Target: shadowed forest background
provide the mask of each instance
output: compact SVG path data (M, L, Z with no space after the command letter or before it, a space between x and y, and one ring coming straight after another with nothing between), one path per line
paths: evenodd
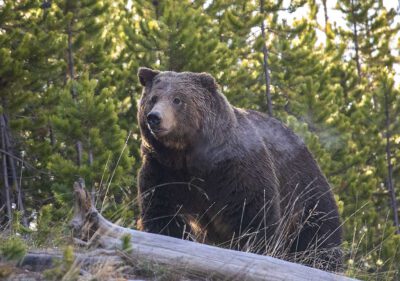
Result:
M400 232L398 222L400 190L400 146L399 11L373 0L339 0L333 5L342 18L332 17L327 3L334 0L283 1L213 0L202 1L176 0L116 0L112 1L78 0L2 0L0 4L0 156L0 251L17 236L31 247L60 247L66 243L69 231L65 224L72 215L72 183L82 176L96 201L97 208L110 220L135 228L137 215L136 173L140 164L139 133L136 116L141 87L136 75L139 65L162 70L208 72L216 78L222 91L233 105L270 114L281 120L300 135L314 155L332 186L344 225L344 243L346 275L368 279L397 280L400 268ZM324 22L318 20L317 13L323 13ZM267 100L268 94L273 102L269 109ZM300 17L291 16L301 9Z

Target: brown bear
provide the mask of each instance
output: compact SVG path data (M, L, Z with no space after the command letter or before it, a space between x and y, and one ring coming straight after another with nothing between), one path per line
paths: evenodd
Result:
M139 104L138 117L142 141L141 147L143 162L138 175L138 196L141 213L141 226L144 231L204 242L222 246L271 255L328 270L337 270L341 264L341 226L337 207L330 186L313 157L301 139L279 121L256 111L239 109L231 105L220 91L213 77L207 73L175 72L169 71L163 72L141 67L138 72L139 79L144 88Z

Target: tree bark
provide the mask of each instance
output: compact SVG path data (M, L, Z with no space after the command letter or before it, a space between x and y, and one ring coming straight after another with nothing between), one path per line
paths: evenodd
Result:
M266 37L265 30L264 15L265 17L264 10L264 0L260 0L260 12L263 18L261 24L261 29L263 44L263 69L265 77L266 87L265 93L267 98L267 102L268 114L271 118L273 116L272 103L270 88L271 81L270 78L269 66L268 63L269 51L266 44Z
M73 56L72 43L72 23L70 23L74 20L72 18L68 23L67 29L68 43L68 47L67 51L68 57L68 66L69 76L72 81L76 80L75 79L74 60ZM71 93L74 100L76 100L77 96L77 92L74 83L72 83Z
M38 272L46 270L54 267L57 262L62 260L63 256L61 252L57 251L33 251L26 254L24 258L18 263L18 267L26 268L31 271ZM122 264L123 260L121 257L117 256L115 252L109 252L94 250L94 251L83 253L74 253L75 262L83 266L92 266L98 264L104 264L109 263L118 264Z
M68 56L68 65L69 75L72 82L71 89L71 93L72 97L76 103L77 97L77 92L75 84L75 77L74 62L72 46L72 23L73 19L71 19L68 23L67 27L68 45L67 52ZM77 165L80 166L82 165L82 156L83 152L82 143L79 139L76 142L77 161Z
M89 164L90 168L93 164L93 150L91 146L90 139L89 140L89 153L88 151ZM92 184L91 194L91 198L92 202L95 202L96 197L96 193L95 184Z
M351 9L353 24L353 41L355 49L355 58L357 69L358 78L361 79L361 67L359 53L358 33L357 25L355 19L355 11L354 0L351 0Z
M388 172L387 185L388 190L390 194L392 211L393 211L394 220L394 224L396 228L396 234L400 234L400 227L398 213L398 208L397 203L396 196L393 184L393 169L391 161L392 156L391 155L391 149L390 136L391 138L390 129L390 114L389 109L388 94L386 90L384 90L385 110L386 135L386 148L387 168Z
M2 153L2 166L3 180L5 192L4 191L5 197L5 199L4 199L6 207L8 220L10 228L11 228L12 214L10 190L8 174L8 172L7 157L5 153ZM1 133L1 142L2 150L7 151L6 147L5 134L6 130L5 125L4 115L3 113L0 117Z
M23 200L23 195L22 188L18 180L18 178L16 168L16 164L14 160L14 157L12 157L8 156L8 160L9 168L11 172L12 185L15 187L17 194L17 209L20 211L21 215L22 224L25 226L29 225L28 224L27 219L25 216L25 212ZM5 150L9 152L13 156L13 147L11 143L11 136L10 129L8 125L8 118L4 113L3 116L3 121L5 125L4 128L5 146Z
M50 143L52 147L53 148L54 148L56 144L56 140L53 128L53 126L49 121L48 126L50 141Z
M325 27L325 34L327 34L328 28L328 22L329 20L328 15L327 4L327 0L322 0L323 7L324 11Z

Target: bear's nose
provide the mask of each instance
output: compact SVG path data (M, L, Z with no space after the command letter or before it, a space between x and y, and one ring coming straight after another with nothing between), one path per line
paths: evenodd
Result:
M156 126L160 125L161 120L161 116L159 112L150 112L147 116L147 121L151 128L152 127L158 127Z

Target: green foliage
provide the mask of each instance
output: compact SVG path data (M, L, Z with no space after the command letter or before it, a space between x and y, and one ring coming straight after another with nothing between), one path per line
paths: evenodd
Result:
M79 275L80 269L77 264L74 263L75 259L72 245L64 248L63 259L56 262L54 268L44 271L43 274L46 280L54 281L59 280L69 280L73 281L75 280L79 280Z
M132 252L132 248L131 241L132 238L130 234L126 234L121 237L121 250L128 253Z
M51 119L54 126L59 145L57 151L50 159L48 168L56 173L57 177L71 179L62 183L58 181L53 185L54 189L61 194L72 194L68 191L78 175L84 178L87 185L92 187L98 192L109 192L116 195L120 186L133 181L132 177L127 176L132 165L129 153L125 146L127 132L121 130L117 123L118 119L112 97L112 93L107 89L103 89L99 94L95 94L96 81L84 76L79 83L74 83L79 95L78 99L73 98L68 90L59 93L60 103ZM76 163L76 140L80 140L84 149L82 163L79 167Z
M65 245L65 238L67 229L68 218L70 218L69 209L60 208L61 203L56 203L54 204L49 204L42 206L40 210L37 215L37 219L32 221L33 224L35 224L34 231L32 231L32 243L37 247L52 247L56 246Z
M25 243L22 239L17 236L13 236L6 239L1 237L0 238L0 258L6 261L18 261L22 259L25 255L27 250L27 247Z

